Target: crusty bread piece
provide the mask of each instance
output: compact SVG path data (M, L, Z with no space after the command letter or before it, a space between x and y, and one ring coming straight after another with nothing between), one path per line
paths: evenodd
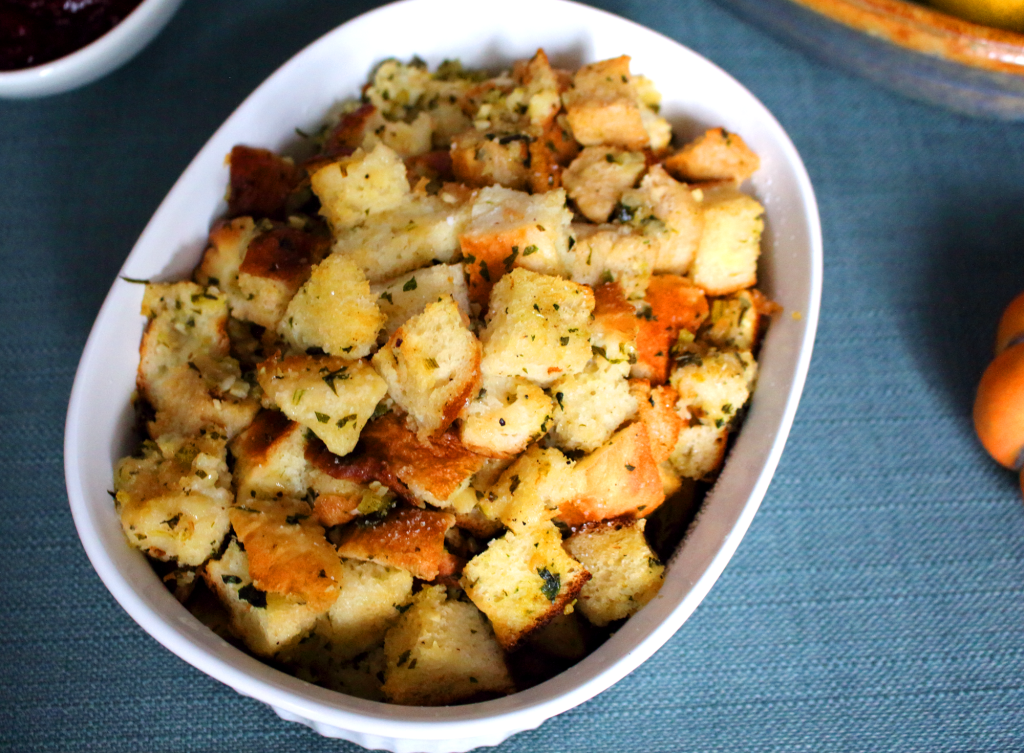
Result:
M269 657L295 644L312 629L320 615L325 611L308 604L297 603L280 594L265 592L255 586L249 573L248 557L236 540L232 540L221 558L209 560L202 569L204 580L228 610L232 630L255 655Z
M707 317L708 303L702 290L685 278L674 275L656 275L651 280L646 293L638 326L637 347L637 361L631 369L631 375L636 378L648 379L653 385L662 384L668 379L672 347L683 330L691 334L696 332Z
M622 423L636 415L637 401L630 393L627 377L630 369L629 364L624 362L613 364L597 354L584 370L561 378L552 385L549 392L555 399L551 437L555 444L564 449L591 452L606 442Z
M441 264L416 270L384 282L372 284L371 290L385 319L385 328L389 336L412 317L422 312L427 304L434 302L445 296L451 296L458 305L460 311L468 316L470 312L468 293L463 264Z
M757 284L757 263L760 253L760 243L764 225L764 209L760 202L728 185L703 190L704 229L689 274L693 281L710 295L718 296L727 295Z
M554 120L561 107L560 94L566 90L571 82L571 72L554 68L543 49L538 49L534 56L528 60L516 61L513 66L513 77L524 90L523 98L527 103L526 115L531 125L540 128L547 126Z
M272 500L250 499L232 507L229 513L232 526L247 555L250 575L258 589L278 593L298 603L305 603L320 611L326 611L337 599L343 576L340 560L332 545L326 540L325 532L314 516L309 503L287 497Z
M305 445L305 429L278 411L264 410L257 415L252 424L232 441L230 449L235 461L233 476L239 503L244 504L245 500L255 498L272 498L280 495L300 498L305 496L309 486L308 465L304 457Z
M516 133L501 134L487 133L471 128L453 137L451 147L452 169L454 176L460 181L475 187L502 186L511 189L523 190L527 187L530 175L528 138L518 138Z
M650 139L641 114L641 108L629 69L630 57L623 56L583 66L574 74L572 86L562 97L566 108L568 120L576 139L585 146L600 145L614 145L629 149L639 149L649 145Z
M449 294L439 300L428 304L422 313L415 315L394 332L386 344L373 356L372 364L387 383L389 394L396 404L406 411L423 439L447 429L480 388L480 364L482 351L480 342L468 327L468 319Z
M485 376L524 376L540 386L548 386L561 376L582 370L591 357L589 317L594 307L594 296L589 288L566 280L517 268L500 279L494 287L487 316L487 324L480 337L484 350L481 368Z
M680 432L677 442L669 461L673 470L682 478L698 480L712 477L721 467L724 461L727 440L730 430L727 425L718 428L713 424L705 425L685 426Z
M656 248L648 238L627 226L605 225L593 225L576 223L571 227L575 242L568 254L570 261L570 278L574 281L595 287L599 284L616 282L629 300L642 298L652 275L657 255Z
M439 706L512 693L516 688L506 665L504 655L483 615L472 604L447 598L445 588L441 586L423 588L414 598L412 605L385 635L385 651L387 662L383 689L388 699L396 704Z
M346 455L355 447L364 426L387 391L387 384L365 360L354 361L331 357L293 356L280 360L276 356L261 364L257 370L257 377L267 399L291 419L310 429L335 455Z
M203 257L193 276L196 282L205 287L216 287L228 296L229 307L233 310L244 303L237 284L239 270L249 244L257 231L256 222L250 217L245 216L216 222L211 230Z
M760 160L757 154L752 151L738 134L731 133L722 128L713 128L687 144L674 154L664 160L664 165L667 170L681 180L692 182L730 180L738 184L752 176L760 168Z
M629 383L630 394L634 397L637 403L639 420L646 424L653 458L660 466L671 454L677 443L678 437L685 423L676 408L678 394L673 387L664 384L652 389L648 380L632 379Z
M685 274L692 264L702 236L704 221L698 196L691 188L675 180L659 165L653 165L637 188L623 193L615 218L628 223L641 232L650 242L655 255L654 273Z
M553 523L546 521L533 526L508 532L501 538L493 540L486 550L469 561L464 568L461 584L469 597L488 617L498 640L506 650L513 650L532 632L566 610L590 576L586 569L563 550L561 535Z
M593 625L601 626L630 616L648 603L658 592L663 581L664 568L648 545L643 532L646 520L612 521L586 526L566 540L564 548L587 568L592 577L580 592L578 604L583 614Z
M286 648L274 658L281 662L298 678L346 695L371 701L386 702L382 687L386 663L384 655L383 635L378 645L348 660L337 660L327 648L330 643L314 632Z
M230 439L250 423L258 408L258 402L249 396L249 385L243 380L238 362L230 356L230 342L227 335L228 308L225 296L213 288L203 288L191 281L169 284L146 284L141 313L150 319L142 339L137 383L140 395L151 404L157 414L147 427L153 438L169 433L193 435L204 427L221 426Z
M196 436L164 435L155 442L145 441L138 456L126 457L118 462L114 475L115 500L122 526L128 542L156 559L177 561L180 566L198 566L218 550L229 529L228 508L231 503L231 478L226 462L225 436L215 428Z
M472 206L472 219L459 238L465 267L469 274L469 292L472 300L486 306L492 287L505 273L519 267L549 275L563 275L566 271L564 257L568 247L571 212L565 207L565 191L555 190L535 195L496 186L479 190Z
M557 615L542 627L530 634L527 640L529 646L551 656L576 662L583 658L587 653L587 637L583 630L583 626L574 608L573 612L565 612Z
M281 156L269 150L237 144L232 149L228 157L229 167L228 217L250 216L284 219L287 211L289 198L305 176L305 171L295 165L293 158Z
M464 445L478 453L496 458L511 457L521 452L532 442L544 434L554 406L552 398L540 387L521 377L484 377L480 391L461 413L460 437Z
M480 508L489 518L497 518L508 528L518 531L552 519L558 514L560 505L576 497L581 490L581 477L574 472L574 462L556 448L544 448L535 443L505 470L480 501Z
M562 174L562 181L567 193L581 213L591 221L597 223L605 223L625 190L632 188L646 169L646 161L642 152L631 152L613 147L591 146L585 148Z
M429 89L432 78L425 65L407 64L394 59L384 60L375 70L370 83L363 93L364 98L393 121L402 120L419 104L420 100Z
M640 321L632 304L627 301L620 286L613 282L594 286L595 305L591 325L591 345L595 353L602 356L612 363L623 363L634 364L637 360L637 341Z
M734 294L723 298L713 299L710 303L709 317L701 333L701 338L720 349L725 349L753 351L759 341L762 329L762 317L770 306L758 291L742 290Z
M455 515L447 512L430 511L406 506L397 506L379 521L361 521L351 524L345 529L337 552L343 557L374 562L408 571L414 576L423 580L432 581L437 577L447 558L444 546L445 534L455 523Z
M431 113L420 112L410 121L390 121L385 119L378 109L366 121L360 146L363 150L370 152L379 144L383 144L394 151L398 156L404 159L426 153L432 149L434 120Z
M576 470L582 477L582 491L572 500L562 505L558 518L570 526L628 515L638 517L650 515L664 500L661 478L652 455L647 427L643 422L634 422L615 433L609 441L589 455L577 461Z
M677 360L677 365L672 372L670 382L679 395L678 404L689 412L690 424L712 425L718 428L730 424L747 401L757 375L757 363L749 351L723 351L713 348L700 347L695 344L693 350L683 353Z
M427 84L420 100L420 107L431 114L433 129L433 145L435 149L448 149L454 136L472 127L472 121L463 110L461 104L467 91L474 85L472 81L456 77L448 78L433 77Z
M336 233L355 226L370 217L395 208L405 201L410 191L404 163L394 151L383 144L378 144L369 154L360 149L350 156L322 167L311 175L311 188L321 202L320 214L326 218Z
M311 276L291 300L278 329L283 338L299 350L319 347L328 354L351 359L366 357L374 349L378 333L384 326L385 318L377 304L378 297L371 292L370 285L362 271L355 262L341 254L332 254L313 269Z

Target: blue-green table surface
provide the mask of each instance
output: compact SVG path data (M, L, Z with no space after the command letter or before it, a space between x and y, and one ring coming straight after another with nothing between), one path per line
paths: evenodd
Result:
M989 357L995 323L1004 304L1024 288L1024 126L972 120L911 101L807 58L707 0L621 1L600 6L665 33L714 61L740 80L774 112L801 152L817 192L824 229L825 277L821 323L807 386L782 462L752 526L724 575L689 621L651 660L611 690L499 748L510 753L733 751L1019 751L1024 749L1024 512L1016 477L989 462L975 441L970 420L973 389ZM0 103L0 715L0 749L12 751L350 751L356 746L318 737L191 668L148 637L110 597L85 558L70 518L63 479L62 440L66 404L81 349L106 290L149 216L207 137L257 84L301 47L370 6L329 0L190 0L151 46L121 70L83 90L42 100Z

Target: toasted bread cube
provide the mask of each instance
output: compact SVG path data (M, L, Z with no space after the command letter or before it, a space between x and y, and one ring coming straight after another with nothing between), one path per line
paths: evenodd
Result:
M731 423L749 398L757 372L757 364L750 352L720 351L714 348L687 351L677 359L677 367L671 372L670 383L679 395L678 405L685 407L688 412L691 425L702 424L720 428Z
M208 561L202 571L204 579L211 590L217 595L228 611L232 630L255 655L270 657L295 644L313 628L319 616L325 611L308 604L297 603L280 594L266 592L256 587L250 575L247 553L241 548L236 540L232 540L221 558Z
M532 442L544 434L554 406L552 398L545 393L543 389L523 378L515 377L484 377L481 389L460 415L461 420L460 435L463 444L476 452L496 458L511 457L521 452Z
M222 426L229 439L249 424L258 409L258 402L249 396L249 386L242 378L238 362L230 356L230 341L227 335L228 309L226 298L214 288L204 289L191 281L169 284L147 284L143 299L142 314L150 318L140 346L140 362L137 380L140 393L155 409L156 417L148 426L152 438L169 433L193 435L205 427Z
M563 174L562 181L568 195L583 215L594 223L605 223L626 190L634 186L647 167L643 152L629 152L614 147L588 146L580 153Z
M471 604L447 598L444 586L433 586L422 589L414 598L413 604L387 633L385 639L386 669L383 689L390 702L404 705L439 706L515 692L515 686L506 664L504 654L484 616Z
M300 350L317 347L332 355L355 359L368 355L375 346L378 333L386 321L377 304L377 297L372 294L369 283L360 268L350 259L340 254L333 254L316 266L309 278L287 306L286 314L279 327L280 334L290 343Z
M594 287L595 305L591 327L591 344L595 352L603 356L611 363L624 363L634 364L637 360L637 339L640 321L637 317L634 306L627 301L618 283L605 283Z
M204 287L213 286L226 293L232 311L238 305L241 299L237 286L237 279L240 267L249 244L257 232L255 221L250 217L238 217L231 220L223 220L216 222L211 230L203 257L194 274L195 281Z
M676 410L678 395L675 389L667 385L662 385L652 389L649 380L632 379L629 383L630 394L636 399L638 407L638 419L647 425L652 455L659 467L669 458L677 443L679 434L686 423Z
M165 561L174 560L181 566L197 566L217 552L230 527L227 509L231 503L230 474L226 465L225 436L212 429L201 436L189 438L176 435L165 435L156 442L144 442L140 457L125 457L118 462L114 476L115 498L123 530L130 544L144 551L151 557Z
M309 486L308 477L308 465L304 457L305 445L305 429L278 411L264 410L257 415L252 424L232 441L230 448L235 461L233 477L237 491L237 498L240 504L245 504L245 500L256 498L272 498L280 496L304 497Z
M371 282L380 282L436 262L451 263L460 251L459 236L469 221L470 209L462 194L452 190L443 190L434 196L416 194L388 211L374 217L374 220L338 232L334 252L345 254L357 264Z
M761 167L758 155L751 150L740 136L720 128L710 129L693 141L685 145L677 152L664 160L664 165L667 170L681 180L692 182L730 180L738 184L752 176Z
M760 245L764 224L764 207L754 199L730 186L720 186L704 191L703 207L704 229L689 274L693 281L710 295L719 296L727 295L755 285L757 280L757 263L760 253Z
M229 157L230 171L228 205L228 216L235 217L246 215L284 219L288 198L304 176L303 170L295 165L292 159L280 156L266 149L237 145L232 148Z
M681 430L675 447L670 458L671 467L681 478L699 480L709 478L719 470L724 460L729 430L728 424L718 428L714 424L686 426Z
M701 333L702 338L719 349L724 349L752 351L758 342L761 332L762 305L751 291L743 290L728 297L711 300L708 322Z
M250 575L256 587L261 590L274 592L324 612L337 600L343 576L340 560L334 548L326 539L324 530L313 515L310 506L304 501L284 497L273 500L250 499L232 508L229 513L232 526L247 555Z
M380 111L395 121L404 119L410 110L418 105L421 98L427 91L431 82L431 76L425 66L414 64L404 64L392 58L383 62L375 69L371 83L364 92L364 97Z
M441 264L416 270L387 281L371 284L371 290L385 319L385 327L389 337L410 318L422 312L427 305L445 296L451 296L464 314L469 315L470 307L464 269L462 264L445 265Z
M630 368L628 363L613 364L601 356L596 356L583 371L563 377L555 382L549 390L557 402L553 415L552 439L560 448L592 452L606 442L622 423L636 415L638 402L630 393L627 377Z
M656 250L649 239L627 227L608 225L595 225L574 224L572 229L575 243L568 255L571 261L570 276L573 281L595 287L600 284L616 282L628 300L642 298L649 282L655 266Z
M641 113L641 109L629 69L629 56L620 57L591 64L579 69L574 76L571 89L563 94L568 120L576 139L585 146L612 145L634 150L648 146L650 140Z
M472 127L472 121L462 109L461 104L465 94L474 83L468 80L457 78L446 79L434 77L428 82L419 105L431 115L433 128L433 145L435 149L448 149L453 137Z
M592 577L579 593L579 606L584 616L594 625L601 626L630 616L651 601L660 589L664 576L664 567L649 546L643 532L646 521L641 519L629 522L609 522L587 526L567 539L565 545L567 551L584 565Z
M411 122L399 121L388 121L378 114L367 125L365 136L361 145L366 152L372 151L379 142L391 149L403 159L423 154L431 150L433 143L433 116L421 111Z
M370 153L359 149L351 156L324 166L311 175L311 188L321 202L320 214L326 218L336 233L366 221L369 217L395 208L405 201L410 191L404 162L393 150L383 144L378 144Z
M676 181L659 165L653 165L637 188L624 192L613 218L627 223L642 233L650 241L655 254L654 273L685 274L694 260L703 232L704 219L699 198L704 195Z
M519 138L515 132L495 138L493 134L485 134L474 127L453 136L451 148L452 170L455 177L465 184L476 187L501 186L511 189L521 190L526 188L530 177L529 139L525 137Z
M509 531L501 538L493 540L486 550L469 561L464 569L461 583L468 596L489 619L499 642L507 650L513 650L530 634L566 610L590 576L586 569L563 550L561 534L552 522L544 522L521 530Z
M400 327L373 357L372 361L377 371L387 383L390 396L414 421L421 439L436 434L448 428L469 401L479 391L480 379L481 344L469 329L467 319L451 296L444 296L441 300L428 304L423 312L413 317Z
M381 702L386 701L382 689L385 664L383 635L378 645L348 660L339 660L326 648L334 644L314 632L288 647L274 658L278 661L284 663L296 677L343 694L372 701Z
M518 267L549 275L562 275L567 271L564 260L569 240L569 227L572 217L565 205L565 191L557 190L535 195L500 187L490 187L479 191L472 207L472 219L459 238L465 266L469 273L470 298L485 306L493 284L504 274Z
M577 497L561 507L559 518L569 526L623 516L643 517L654 511L664 500L661 478L652 455L647 427L643 422L635 422L616 432L606 444L577 462L575 471L582 476L583 490Z
M573 471L575 463L556 448L543 448L538 445L533 445L505 470L480 503L480 508L489 518L498 518L508 528L518 531L552 519L558 514L560 505L576 497L580 490L580 476Z
M541 386L548 386L561 376L582 370L591 357L589 317L594 307L594 296L589 288L566 280L521 269L515 269L497 282L491 296L486 326L481 335L484 351L481 367L484 374L504 377L523 376Z
M423 510L417 508L400 506L393 509L380 521L361 521L347 527L337 551L343 557L368 561L408 571L414 576L423 580L432 581L437 577L447 557L444 547L445 533L455 525L455 514Z
M293 356L283 360L271 359L261 364L257 370L257 378L266 395L286 416L308 428L325 443L332 453L342 456L352 451L364 426L387 391L387 384L365 360L353 361L332 357Z
M708 305L702 290L685 278L674 275L656 275L651 280L644 298L637 339L637 361L630 372L633 377L647 379L654 385L665 383L668 378L672 346L677 342L681 332L695 333L707 317Z

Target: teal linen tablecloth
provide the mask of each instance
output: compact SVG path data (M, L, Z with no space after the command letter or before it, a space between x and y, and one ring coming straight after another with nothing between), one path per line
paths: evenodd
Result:
M667 34L716 62L750 88L779 118L804 158L819 198L825 238L825 279L819 336L804 397L779 470L746 537L724 575L690 620L652 659L609 692L500 746L509 753L733 751L1024 751L1024 509L1015 477L991 464L975 441L969 418L974 387L988 359L996 320L1005 303L1024 288L1024 126L975 121L905 99L809 59L707 0L622 1L601 6ZM146 636L109 596L83 554L72 523L63 480L62 441L66 403L81 349L104 294L150 214L208 136L261 80L301 47L369 6L325 0L192 0L148 50L115 74L78 92L38 101L0 103L0 716L0 748L7 751L214 752L233 750L350 751L356 746L320 738L191 668Z

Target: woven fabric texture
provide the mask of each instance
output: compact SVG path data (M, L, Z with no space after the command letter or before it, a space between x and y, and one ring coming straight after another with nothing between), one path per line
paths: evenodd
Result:
M747 536L720 581L678 634L643 667L599 697L501 745L502 753L730 751L1018 751L1024 749L1024 512L1015 476L990 463L975 441L970 421L973 389L990 356L995 323L1004 304L1024 287L1024 126L971 120L900 97L807 58L708 0L619 0L601 6L669 35L721 65L760 97L787 129L806 162L818 195L825 234L825 283L818 341L804 397L781 465ZM83 554L68 510L62 464L63 417L77 362L99 304L149 215L208 136L263 78L304 45L370 6L322 0L192 0L154 43L126 67L84 90L43 100L0 103L0 599L0 750L217 753L227 750L354 751L356 746L319 737L196 671L148 638L109 596Z

